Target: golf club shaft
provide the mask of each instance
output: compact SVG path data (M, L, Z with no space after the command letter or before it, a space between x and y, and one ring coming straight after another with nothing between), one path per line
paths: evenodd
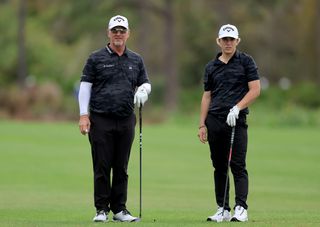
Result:
M227 191L229 176L229 171L230 165L232 154L232 150L234 139L235 131L235 127L232 127L231 138L230 144L230 148L228 158L228 160L227 173L225 187L224 193L223 206L222 216L223 218L225 208L225 204L226 200Z
M140 171L139 169L140 177L140 199L139 216L141 219L142 215L142 106L140 106L139 109L139 133L140 131L139 140L139 146L140 150L139 154L140 162L139 160L140 166Z

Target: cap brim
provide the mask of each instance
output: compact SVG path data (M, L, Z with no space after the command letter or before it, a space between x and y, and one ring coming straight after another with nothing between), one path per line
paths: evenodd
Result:
M128 29L128 28L122 25L113 25L115 26L110 26L109 29L111 29L117 27L121 27L127 29Z
M222 35L218 37L219 39L229 37L229 38L233 38L237 39L240 37L236 36L224 35Z

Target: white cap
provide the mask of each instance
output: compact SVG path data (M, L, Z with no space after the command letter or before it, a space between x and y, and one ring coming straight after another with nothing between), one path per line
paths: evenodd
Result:
M112 17L109 22L108 29L111 29L115 27L120 26L125 28L128 29L129 27L128 21L126 17L119 15Z
M221 38L227 37L231 37L236 39L240 38L239 37L238 29L235 26L230 24L225 24L227 25L224 25L220 28L218 36L219 40Z

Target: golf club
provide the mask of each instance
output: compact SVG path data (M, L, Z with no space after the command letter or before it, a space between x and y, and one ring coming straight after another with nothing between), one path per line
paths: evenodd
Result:
M140 169L139 167L140 175L140 201L139 216L140 220L142 216L142 104L139 108L139 133L140 131L139 140L139 146L140 150L139 154L140 162Z
M222 217L220 221L221 223L223 220L225 208L226 197L227 191L228 182L229 176L228 178L229 174L230 162L231 162L232 152L233 145L235 132L235 127L232 127L231 137L230 146L228 161L227 172L225 187L224 194L223 204Z

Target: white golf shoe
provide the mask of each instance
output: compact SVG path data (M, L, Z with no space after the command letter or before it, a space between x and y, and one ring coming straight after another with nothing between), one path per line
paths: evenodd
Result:
M105 210L100 210L99 212L98 210L94 218L93 219L94 222L107 222L108 220L108 212L103 211Z
M230 221L231 217L231 215L230 211L226 210L223 211L223 207L218 207L218 208L217 212L213 215L208 217L207 220L208 221L217 222L228 221L226 222Z
M239 205L235 207L235 212L232 218L231 219L232 222L244 222L248 221L248 217L247 210L241 206L240 207Z
M133 217L128 210L125 209L125 210L119 212L113 216L113 220L115 221L124 222L136 222L140 220L138 217Z

